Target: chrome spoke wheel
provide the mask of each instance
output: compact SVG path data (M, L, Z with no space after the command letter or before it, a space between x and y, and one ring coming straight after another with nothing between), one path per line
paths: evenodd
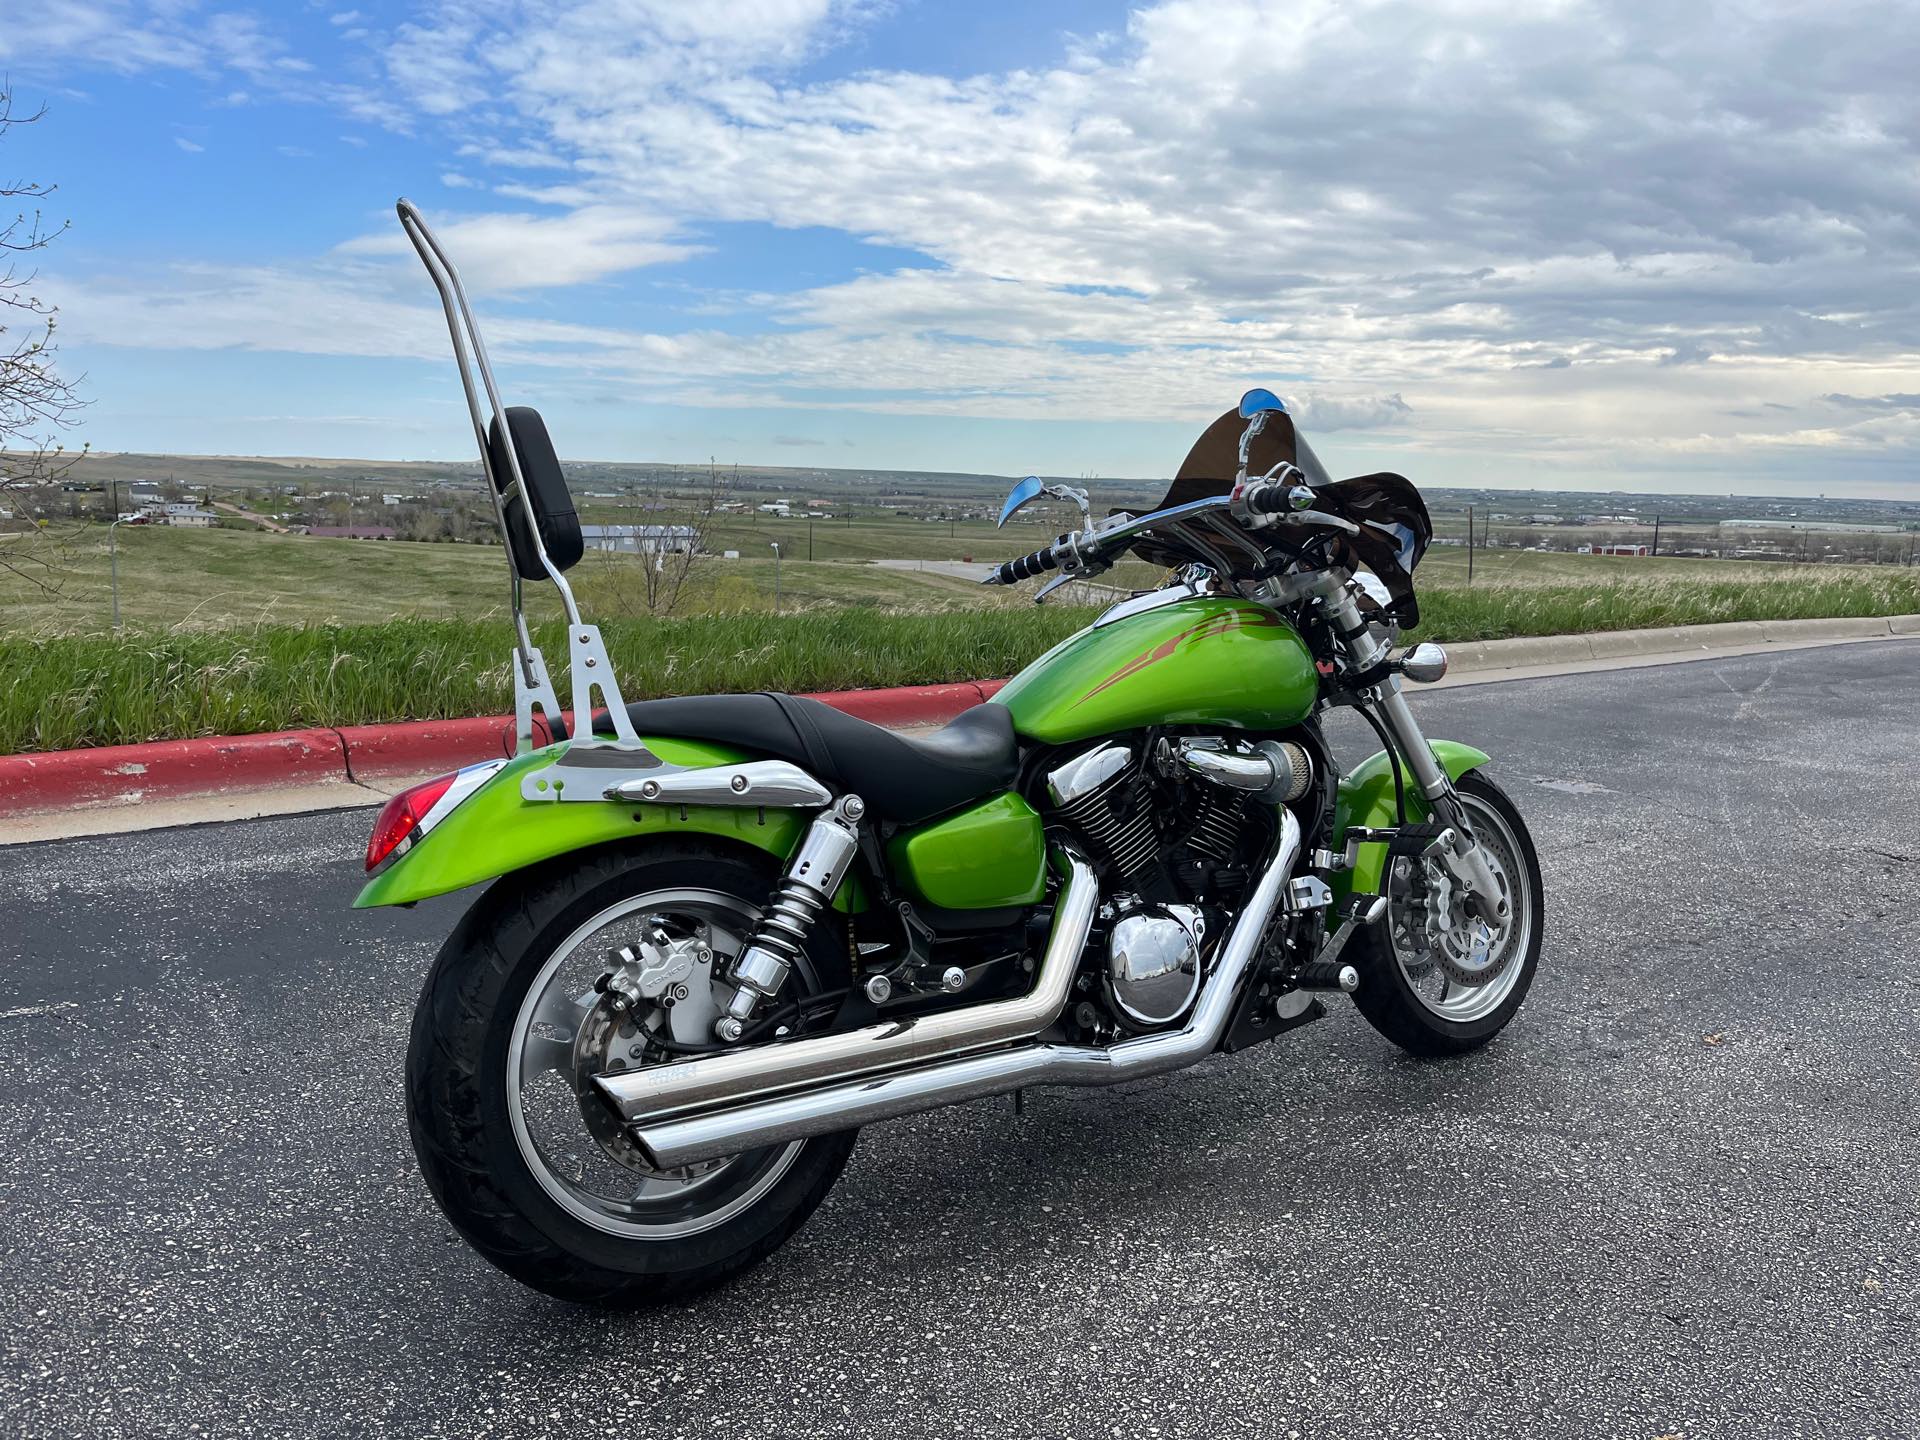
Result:
M1502 814L1478 794L1465 790L1460 795L1489 866L1509 903L1508 915L1497 928L1469 913L1464 888L1434 860L1410 857L1395 859L1387 875L1391 951L1415 999L1429 1012L1451 1022L1471 1022L1492 1013L1504 1003L1519 978L1537 920L1521 843Z
M596 1094L591 1078L649 1064L668 1063L691 1047L708 1046L728 990L722 977L752 928L758 910L734 896L712 890L681 888L648 892L603 909L566 937L536 974L515 1017L506 1064L507 1108L519 1152L539 1186L568 1213L599 1230L628 1238L671 1239L710 1230L750 1207L789 1171L804 1141L673 1169L655 1169ZM632 956L665 954L674 962L634 983ZM811 977L797 967L790 985L812 989Z

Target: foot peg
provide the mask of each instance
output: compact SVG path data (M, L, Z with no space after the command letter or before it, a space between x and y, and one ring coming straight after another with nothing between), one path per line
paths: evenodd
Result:
M1334 962L1318 961L1306 965L1290 979L1291 988L1303 991L1337 991L1350 994L1358 990L1360 982L1359 973L1353 965Z
M1360 976L1356 968L1341 958L1358 927L1371 924L1384 915L1387 903L1385 897L1375 893L1351 896L1340 908L1344 917L1339 927L1324 945L1316 958L1289 977L1287 986L1290 990L1353 993L1359 988Z

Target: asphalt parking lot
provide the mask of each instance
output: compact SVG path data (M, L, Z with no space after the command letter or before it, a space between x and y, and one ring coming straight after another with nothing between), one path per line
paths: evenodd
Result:
M415 990L462 896L399 912L350 912L369 813L344 812L0 849L0 1338L0 1433L25 1436L352 1435L1206 1436L1907 1437L1920 1433L1920 904L1920 642L1890 642L1462 688L1415 699L1429 733L1479 743L1532 821L1547 877L1550 931L1538 983L1513 1028L1479 1055L1441 1065L1404 1059L1347 1008L1277 1043L1117 1092L1034 1093L1023 1118L992 1102L870 1129L829 1202L791 1245L735 1287L679 1310L623 1318L573 1309L518 1288L459 1244L418 1182L405 1132L399 1072Z

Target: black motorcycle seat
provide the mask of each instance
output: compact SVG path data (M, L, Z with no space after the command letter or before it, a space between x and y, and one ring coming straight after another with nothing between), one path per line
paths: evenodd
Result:
M1017 742L1009 709L989 702L969 708L936 732L907 736L857 718L819 701L785 694L756 693L677 697L637 702L627 708L636 731L642 736L707 740L792 761L829 783L861 797L874 815L911 824L1012 786L1018 771Z

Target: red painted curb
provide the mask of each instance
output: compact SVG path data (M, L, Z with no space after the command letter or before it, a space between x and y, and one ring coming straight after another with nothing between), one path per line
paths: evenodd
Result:
M340 727L338 734L345 747L345 767L351 779L362 782L441 773L483 760L510 757L514 748L514 726L511 716L401 723L386 725Z
M513 752L511 717L481 717L183 740L0 757L0 816L83 807L131 804L196 795L356 781L389 782L433 775ZM813 697L873 723L895 727L938 725L995 693L1004 680L822 693Z
M346 779L346 754L340 735L328 728L257 735L159 742L125 746L0 757L0 815L103 805L125 805L242 788L319 784Z
M899 727L941 724L985 699L982 685L975 681L948 684L818 693L808 697L822 701L858 718L880 725Z

